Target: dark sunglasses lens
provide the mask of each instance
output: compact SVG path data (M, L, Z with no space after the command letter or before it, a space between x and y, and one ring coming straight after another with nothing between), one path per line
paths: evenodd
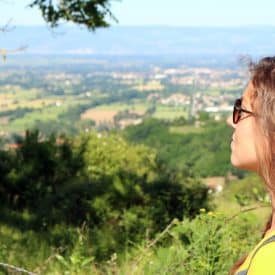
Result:
M241 99L237 99L235 102L233 112L233 122L234 124L238 123L239 119L240 121L241 115L241 101L242 103Z
M234 107L233 116L233 123L235 124L239 122L237 121L239 121L241 116L240 111L241 110L239 110L235 108Z

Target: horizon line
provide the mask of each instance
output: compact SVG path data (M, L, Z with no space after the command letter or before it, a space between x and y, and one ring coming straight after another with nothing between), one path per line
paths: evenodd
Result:
M170 25L160 24L140 25L120 25L116 24L118 25L111 25L108 27L104 27L96 29L95 31L98 30L114 28L141 28L139 27L146 28L158 27L167 28L237 28L258 27L275 27L275 24L252 24L232 25ZM86 29L86 27L84 26L69 24L61 24L58 26L53 28L48 25L46 23L44 24L31 25L29 24L17 24L12 27L45 27L51 29L56 29L64 27L81 28Z

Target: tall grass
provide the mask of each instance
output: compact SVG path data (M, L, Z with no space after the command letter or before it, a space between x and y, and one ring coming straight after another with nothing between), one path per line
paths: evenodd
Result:
M156 235L153 239L130 245L123 253L118 254L114 253L108 261L100 262L95 262L93 255L93 244L89 242L89 229L84 227L76 229L59 226L55 228L50 232L36 232L29 230L20 230L1 224L0 229L0 262L18 266L39 274L148 274L227 274L230 267L237 258L251 249L260 237L260 229L253 213L242 213L231 219L220 213L206 212L203 208L200 214L195 219L182 221L174 220L163 231Z

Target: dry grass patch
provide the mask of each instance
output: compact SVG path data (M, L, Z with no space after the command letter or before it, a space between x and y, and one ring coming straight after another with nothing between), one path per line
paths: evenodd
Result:
M155 81L150 81L150 82L138 85L133 87L135 89L138 91L142 92L145 91L160 91L164 89L164 86L158 81L157 81L153 80Z
M3 116L5 117L0 117L0 125L8 125L9 121L9 117L7 116Z
M108 122L113 122L113 120L118 111L111 110L95 109L90 109L81 114L81 119L94 120L97 125L101 123Z

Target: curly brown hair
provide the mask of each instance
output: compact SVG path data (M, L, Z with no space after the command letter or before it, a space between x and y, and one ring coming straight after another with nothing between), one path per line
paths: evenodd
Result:
M257 63L249 62L250 79L253 89L250 94L251 103L253 112L256 114L255 132L258 137L256 147L257 157L259 161L258 174L262 177L268 192L270 193L271 197L275 199L275 56L273 57L265 57L258 61ZM244 256L234 264L229 273L230 275L234 275L238 268L242 265L246 258L246 256ZM263 237L265 236L266 232L271 228L272 216L270 216L263 232Z

